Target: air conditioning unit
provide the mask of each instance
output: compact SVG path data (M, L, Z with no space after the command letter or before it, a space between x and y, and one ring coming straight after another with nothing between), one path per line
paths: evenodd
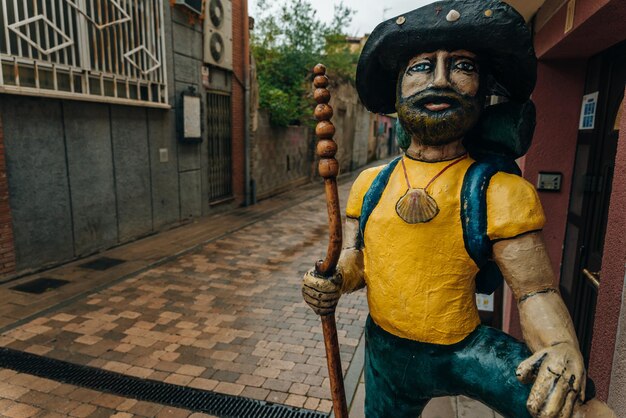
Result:
M204 61L208 64L229 70L233 70L232 25L232 4L231 0L207 0L206 4L204 24Z

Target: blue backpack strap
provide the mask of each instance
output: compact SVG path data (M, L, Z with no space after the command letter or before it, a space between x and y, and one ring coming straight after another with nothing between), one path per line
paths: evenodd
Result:
M495 157L489 157L473 164L468 170L465 176L461 193L461 217L465 247L468 253L480 269L476 279L477 293L491 294L502 284L503 278L498 266L491 260L492 252L492 244L487 232L487 191L491 178L499 171L520 175L521 171L514 161L510 159Z
M362 247L365 227L370 216L373 211L378 204L384 191L395 168L402 158L402 155L392 161L379 172L370 186L366 194L364 195L359 223L360 232L359 243Z

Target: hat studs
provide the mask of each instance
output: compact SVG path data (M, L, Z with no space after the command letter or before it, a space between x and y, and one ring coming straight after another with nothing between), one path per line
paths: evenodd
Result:
M493 11L491 9L487 9L486 11L485 9L484 15L488 18L489 18L493 16Z
M452 10L447 14L446 19L449 22L455 22L459 20L461 16L461 15L458 11L454 10Z
M403 16L401 16L397 18L396 22L398 25L402 25L406 22L406 18Z

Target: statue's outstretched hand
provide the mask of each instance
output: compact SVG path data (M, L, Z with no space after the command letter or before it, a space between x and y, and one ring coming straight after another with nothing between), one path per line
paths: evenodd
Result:
M578 348L570 343L560 343L537 352L532 356L520 364L517 370L517 377L523 383L530 383L534 381L527 403L528 410L534 417L549 418L570 418L576 402L584 402L586 375L583 358Z
M305 301L317 314L322 316L334 313L336 306L341 295L342 282L343 282L341 273L337 272L329 278L318 275L313 268L304 275L302 286L302 293Z

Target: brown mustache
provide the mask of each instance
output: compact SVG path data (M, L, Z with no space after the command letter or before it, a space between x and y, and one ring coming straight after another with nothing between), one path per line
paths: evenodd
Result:
M453 90L449 89L436 89L430 88L417 93L407 98L402 98L401 103L405 104L415 109L421 110L426 104L433 103L445 103L455 107L459 107L471 100L474 97L460 94Z

